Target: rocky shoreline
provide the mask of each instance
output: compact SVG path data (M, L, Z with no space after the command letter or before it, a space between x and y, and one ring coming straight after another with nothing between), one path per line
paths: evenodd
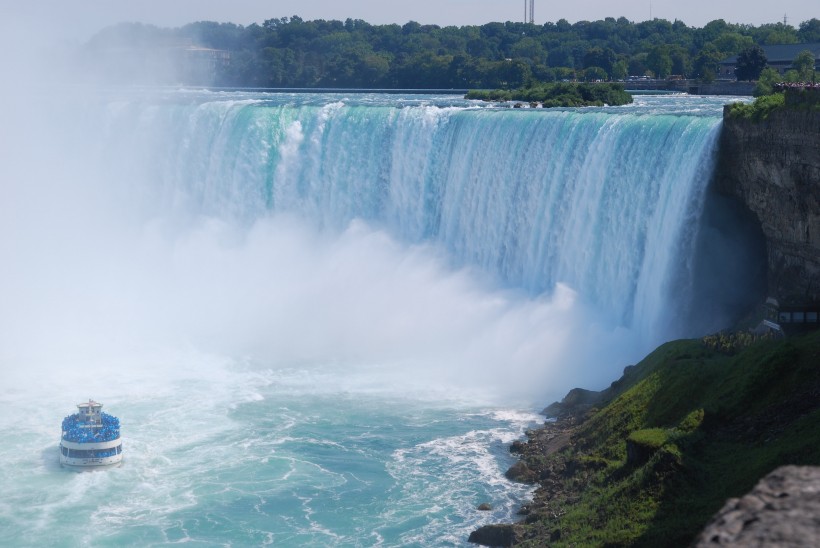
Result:
M510 445L510 452L518 455L519 459L505 474L508 480L539 485L533 495L532 501L522 506L518 513L523 519L516 524L494 524L481 527L469 535L469 542L486 546L510 546L527 540L548 539L555 541L560 538L560 530L545 530L537 525L546 516L557 518L566 513L566 507L574 502L577 494L567 489L563 478L576 472L577 463L568 458L562 458L561 453L574 446L574 438L577 428L606 396L606 392L596 392L575 388L562 401L551 404L542 413L548 417L544 426L526 432L526 441L517 440Z
M620 379L601 392L574 389L563 399L542 411L549 418L544 425L526 432L526 439L513 442L509 450L520 458L505 474L510 480L536 485L532 500L520 509L517 523L487 525L472 532L468 542L488 546L608 545L617 546L689 546L712 519L719 523L708 531L708 539L720 539L719 545L733 545L735 536L760 534L736 512L750 510L757 511L778 511L780 515L766 517L766 523L778 523L782 529L802 534L814 522L813 538L820 539L820 524L805 516L814 508L815 498L797 508L782 501L773 506L735 500L719 514L728 499L745 495L761 477L785 465L820 466L820 332L816 331L783 339L762 339L742 348L715 348L702 339L673 341L661 346L635 366L627 367Z

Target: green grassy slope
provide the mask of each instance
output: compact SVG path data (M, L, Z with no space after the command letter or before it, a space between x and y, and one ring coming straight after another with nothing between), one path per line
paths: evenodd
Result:
M611 546L687 546L727 498L744 494L765 474L782 464L820 464L820 332L783 341L761 341L733 356L719 354L698 340L677 341L663 345L627 373L616 385L611 401L590 413L573 435L573 447L549 458L551 474L532 513L517 528L517 537L524 545L541 546L551 537L550 546L604 545Z

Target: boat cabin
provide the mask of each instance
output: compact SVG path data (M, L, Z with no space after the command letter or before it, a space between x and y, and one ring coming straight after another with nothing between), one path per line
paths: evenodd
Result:
M81 403L77 405L79 415L79 419L81 422L91 426L102 426L102 418L101 414L102 404L101 404L90 399L87 403Z

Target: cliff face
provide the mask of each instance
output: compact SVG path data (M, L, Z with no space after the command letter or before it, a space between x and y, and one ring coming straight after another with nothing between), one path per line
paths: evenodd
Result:
M781 109L772 113L763 121L724 116L716 185L718 191L739 198L759 220L767 245L768 275L768 293L786 303L820 302L820 111Z

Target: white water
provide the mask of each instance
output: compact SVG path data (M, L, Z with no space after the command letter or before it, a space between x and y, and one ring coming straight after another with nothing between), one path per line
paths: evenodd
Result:
M234 356L250 356L268 362L317 361L415 363L412 369L437 370L453 381L470 372L480 386L490 382L516 396L542 397L545 390L563 391L569 383L602 382L659 342L691 331L677 319L690 298L691 249L719 120L716 109L706 114L686 100L650 99L628 109L541 112L455 107L452 99L379 97L267 96L241 94L175 93L89 99L81 111L57 113L56 130L44 137L46 160L53 149L68 166L34 165L33 185L10 190L22 194L24 207L13 211L14 254L9 297L25 313L4 318L5 352L37 353L54 348L93 352L107 347L190 344ZM537 379L525 387L509 377Z
M345 545L459 543L478 524L510 519L526 491L501 477L509 461L505 445L534 420L515 411L536 409L577 385L595 388L608 383L652 345L690 329L673 321L690 296L691 248L719 121L718 101L684 98L648 98L629 108L546 112L491 109L451 98L378 96L276 96L190 92L122 94L35 101L6 116L16 135L3 134L12 152L2 169L0 245L5 267L0 275L0 400L7 411L0 422L4 438L4 499L0 506L0 541L23 546L50 542L58 528L75 544L161 545L179 541ZM77 403L91 395L122 419L127 465L111 474L65 475L56 467L59 420ZM488 515L474 510L485 499L497 509Z

